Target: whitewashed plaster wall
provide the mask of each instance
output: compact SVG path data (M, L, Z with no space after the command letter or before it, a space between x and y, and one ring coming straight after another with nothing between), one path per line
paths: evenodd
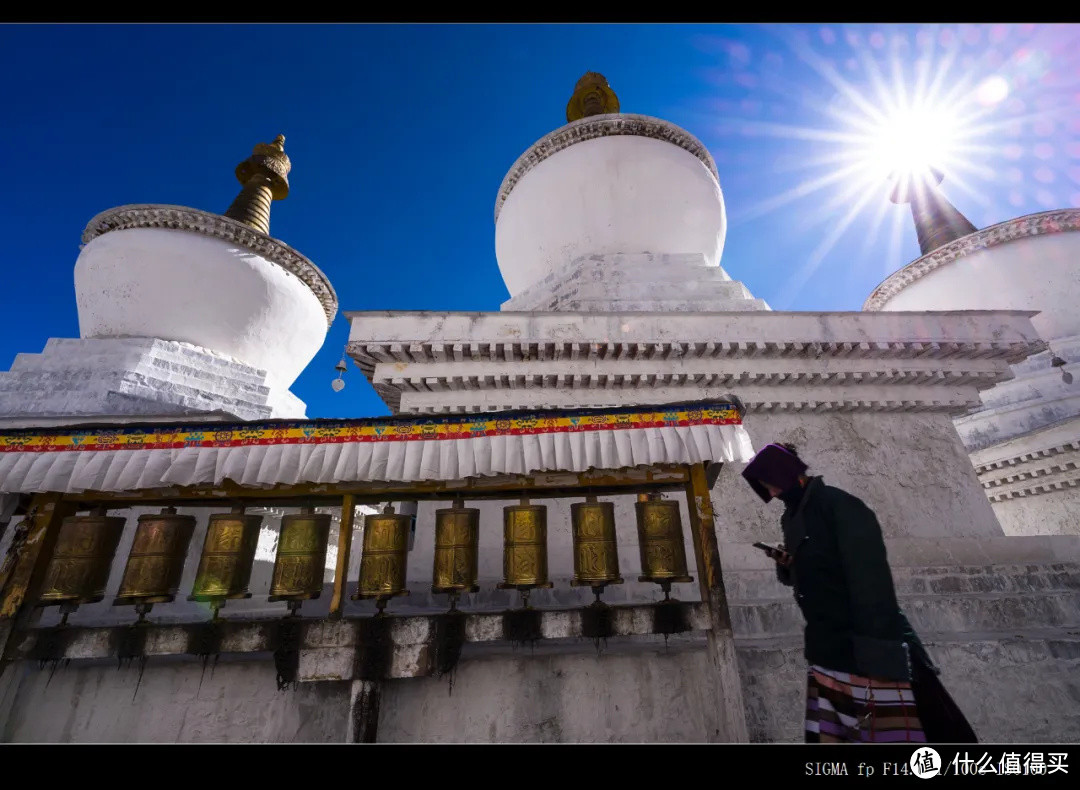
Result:
M451 694L450 679L427 678L388 682L383 693L378 740L387 742L606 743L706 742L717 738L723 721L713 708L715 673L701 644L684 645L674 638L668 647L661 641L627 654L610 645L599 656L591 644L572 654L519 647L520 659L512 654L464 657L454 674Z
M1034 496L1019 497L993 503L993 509L1006 535L1080 535L1080 488L1068 488Z
M82 338L147 337L193 343L265 371L274 384L288 388L321 347L327 331L327 317L319 300L307 285L280 266L236 244L197 233L160 228L139 228L110 231L93 239L83 249L75 265L75 285Z
M890 414L874 413L824 414L751 414L744 421L755 448L777 441L793 443L810 467L808 474L822 474L826 483L838 486L863 499L875 512L887 538L993 537L1003 534L947 413ZM748 542L779 537L780 504L765 505L741 479L741 466L727 465L722 469L713 493L719 539L724 542Z
M0 371L0 427L11 428L78 424L92 421L119 422L195 419L201 421L282 418L303 419L307 406L263 371L193 344L148 337L80 339L51 337L41 353L18 353L9 371Z
M944 310L989 310L1004 309L1041 311L1031 319L1037 331L1045 340L1080 334L1080 310L1076 309L1080 295L1080 232L1042 232L1032 229L1031 234L989 247L967 251L932 269L885 300L878 309L897 311ZM932 260L936 252L908 264L914 270L925 260ZM971 235L978 239L995 231L995 227ZM1020 218L1001 225L1022 225L1028 220ZM893 276L899 283L904 274L902 270Z
M511 296L516 295L549 273L584 255L627 253L703 254L710 265L719 265L726 231L726 215L719 183L703 162L690 152L667 141L632 135L600 137L571 145L533 166L515 185L502 206L496 222L495 245L499 268Z
M0 742L147 743L345 743L349 708L349 683L307 683L278 692L273 660L232 662L224 655L215 666L188 659L152 659L140 679L138 661L119 669L115 662L61 667L52 673L27 662L7 668L8 684L0 677Z

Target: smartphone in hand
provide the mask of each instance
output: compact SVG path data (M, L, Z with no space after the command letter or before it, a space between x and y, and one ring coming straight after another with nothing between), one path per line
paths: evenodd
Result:
M755 542L753 546L762 550L771 558L782 564L786 565L790 561L790 557L787 552L782 549L759 542Z

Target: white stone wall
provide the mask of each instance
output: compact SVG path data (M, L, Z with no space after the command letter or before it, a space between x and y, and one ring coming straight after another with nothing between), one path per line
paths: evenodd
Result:
M1033 496L1021 497L993 503L994 511L1005 533L1009 535L1080 535L1080 487L1074 487Z
M669 255L648 253L641 254L593 255L579 258L550 273L501 306L503 312L529 311L617 312L621 311L670 312L745 311L770 309L763 300L755 299L743 283L732 280L723 268L709 264L704 254Z
M810 467L809 474L822 474L825 481L859 496L876 512L884 534L891 538L914 537L989 537L1003 534L948 416L944 414L753 414L744 421L755 447L777 441L793 443ZM723 467L713 494L720 539L726 542L750 542L780 535L779 518L783 507L776 503L765 505L744 482L734 464Z
M970 241L960 240L953 243L959 251L952 255L945 247L909 264L910 270L919 269L923 263L947 254L949 261L932 267L922 276L913 280L873 309L891 311L982 310L1039 310L1032 322L1039 333L1046 340L1080 334L1080 312L1075 308L1080 300L1080 269L1076 264L1080 249L1080 233L1073 230L1058 232L1033 226L1024 234L1005 243L982 247L978 241L994 233L994 228L973 233ZM1026 217L1001 224L1024 226ZM902 269L894 277L899 282L904 273Z
M137 661L123 668L114 663L39 669L29 662L7 668L8 682L0 677L0 742L133 743L344 743L349 713L348 683L311 683L277 692L273 660L234 662L223 656L215 666L190 659L151 659L141 677Z
M303 419L307 406L264 371L197 345L148 337L76 339L50 338L41 354L18 353L9 371L0 372L0 428L70 424L95 420L106 423L154 419L227 419L254 420L284 418Z
M709 705L717 696L711 688L715 675L707 654L700 643L685 645L674 639L667 648L662 641L629 653L609 644L600 655L590 643L570 653L518 647L521 657L511 653L464 656L452 678L428 678L391 681L385 685L379 728L379 742L502 743L612 743L700 742L714 740L723 725L721 718Z
M94 238L83 249L75 265L75 284L82 338L150 337L195 344L263 370L275 385L288 389L322 345L328 326L324 308L312 290L296 276L275 263L225 240L185 231L156 228L116 230Z
M495 244L499 267L511 297L516 295L549 273L582 256L633 253L703 254L710 265L719 265L726 231L724 200L716 178L696 155L667 141L631 135L619 135L587 140L570 146L539 162L521 177L503 204L496 223Z

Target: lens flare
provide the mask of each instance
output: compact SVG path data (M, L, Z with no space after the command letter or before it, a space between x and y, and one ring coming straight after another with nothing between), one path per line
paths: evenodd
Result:
M878 178L906 178L923 172L929 168L943 168L950 164L953 157L959 123L958 119L944 107L923 106L901 109L890 113L869 130L861 155L866 166L876 172Z
M1009 85L1006 79L998 75L994 75L984 80L979 86L976 91L976 97L980 104L987 106L992 106L998 104L1006 99L1009 93Z

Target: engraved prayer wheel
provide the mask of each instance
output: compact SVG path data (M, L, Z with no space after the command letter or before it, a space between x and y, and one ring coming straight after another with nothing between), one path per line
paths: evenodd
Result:
M574 555L574 576L571 586L590 586L597 592L608 584L620 584L624 582L620 576L614 512L614 504L610 502L597 502L595 497L590 496L585 503L576 503L571 506Z
M352 600L376 598L380 613L389 598L408 594L406 576L408 545L412 516L408 514L395 514L393 506L387 506L382 514L367 515L365 519L359 583L356 594L352 596Z
M196 579L189 600L208 601L219 605L225 600L252 597L248 589L263 516L244 515L244 507L233 507L232 513L218 513L210 516Z
M195 516L188 515L176 515L176 508L166 507L158 514L144 514L138 518L138 525L119 589L113 605L136 605L142 618L153 604L173 601L178 590L188 549L196 524Z
M317 514L312 507L304 507L300 513L287 515L282 518L274 569L269 596L271 602L284 600L297 603L301 601L319 598L323 588L325 566L331 522L330 514Z
M478 571L479 509L464 507L464 501L456 500L452 507L436 510L435 537L435 548L432 593L450 593L453 599L462 592L475 592L479 590L477 583Z
M70 611L80 605L101 601L105 596L105 590L112 562L126 522L125 517L108 517L104 508L97 508L89 515L68 517L63 520L52 556L45 573L43 591L39 599L39 606L59 605Z
M642 573L638 581L659 583L668 592L672 583L692 582L693 578L688 575L685 547L678 502L674 500L663 500L654 495L639 495L639 502L635 502Z
M521 504L504 507L504 581L496 586L502 589L528 590L534 588L549 588L554 585L548 581L547 552L547 506L529 504L528 499L522 499Z

